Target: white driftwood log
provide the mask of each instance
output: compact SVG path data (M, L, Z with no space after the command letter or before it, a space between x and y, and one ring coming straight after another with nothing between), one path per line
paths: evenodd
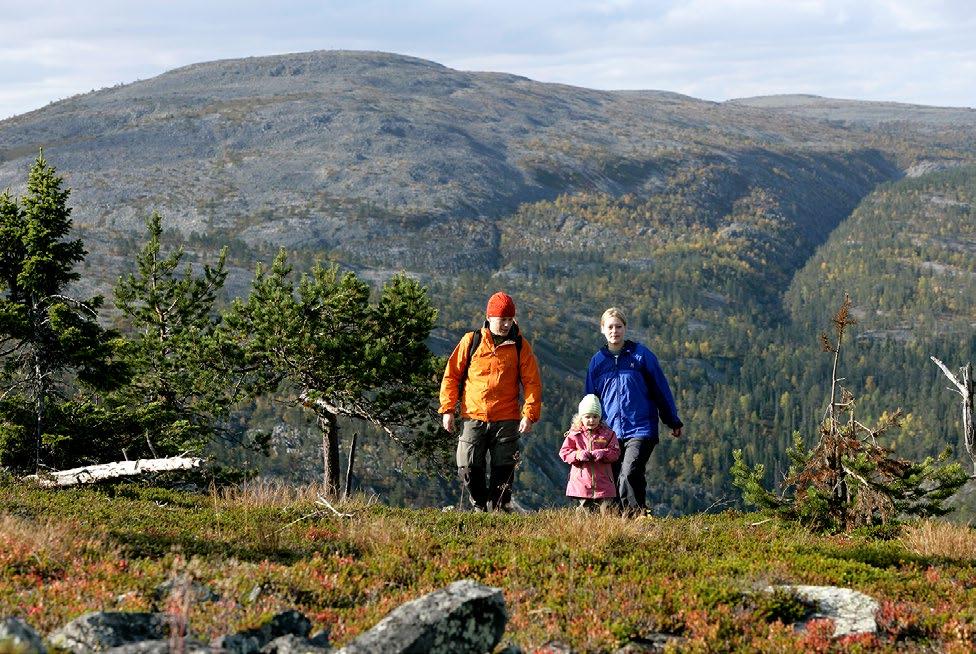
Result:
M202 465L203 459L198 457L169 457L154 459L141 459L133 461L122 461L52 472L39 475L31 475L25 479L35 481L42 487L64 487L90 483L127 476L149 473L191 469Z

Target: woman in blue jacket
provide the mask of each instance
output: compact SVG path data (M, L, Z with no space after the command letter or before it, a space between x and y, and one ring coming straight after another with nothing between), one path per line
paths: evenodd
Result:
M617 481L619 499L626 514L642 514L646 509L646 465L654 448L659 441L659 418L671 429L672 436L680 437L683 427L667 380L654 354L642 344L625 339L626 319L618 308L609 308L601 316L601 332L608 343L590 359L585 384L585 393L598 395L602 403L606 422L616 434L620 442L621 456L612 468Z

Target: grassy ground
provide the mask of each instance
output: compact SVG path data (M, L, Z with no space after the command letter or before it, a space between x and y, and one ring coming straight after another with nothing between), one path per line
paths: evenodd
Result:
M344 644L399 604L464 577L503 588L510 616L505 638L529 651L554 638L587 652L610 651L638 635L661 631L684 636L680 652L925 651L973 652L976 629L976 531L942 523L920 523L905 529L897 540L879 541L847 536L821 537L753 515L730 513L666 519L579 516L565 509L518 516L393 509L356 500L339 507L353 516L341 517L314 504L314 489L295 491L258 485L210 495L191 495L131 485L99 490L43 491L0 482L0 616L20 615L44 634L88 610L164 610L186 612L194 634L206 638L257 624L279 610L296 607L310 617L317 628L331 628L333 644ZM761 592L768 584L846 585L880 600L879 635L832 642L830 624L816 625L801 634L783 623L800 608L793 598ZM156 604L154 587L178 574L189 574L221 595L222 600L183 606Z

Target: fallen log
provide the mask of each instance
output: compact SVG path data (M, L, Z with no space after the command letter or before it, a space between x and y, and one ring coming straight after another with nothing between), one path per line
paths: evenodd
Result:
M133 461L122 461L51 472L27 476L25 480L34 481L44 488L63 487L86 484L122 477L142 474L191 469L198 467L203 463L203 459L198 457L170 457L154 459L140 459Z

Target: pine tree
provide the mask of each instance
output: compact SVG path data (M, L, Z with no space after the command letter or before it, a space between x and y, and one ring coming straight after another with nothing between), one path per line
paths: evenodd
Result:
M50 403L59 397L72 378L99 388L107 388L118 382L120 369L112 360L114 332L103 330L95 320L103 299L97 296L83 301L68 297L66 290L80 275L74 270L86 254L80 239L68 240L72 225L67 202L70 191L40 153L30 170L26 193L18 200L6 192L0 195L0 355L3 361L3 397L4 427L0 442L0 455L5 465L40 468ZM29 404L33 425L29 428L22 423Z
M382 289L378 303L370 303L370 287L352 273L341 274L336 266L324 267L317 264L296 282L284 252L278 254L269 271L259 265L250 296L244 301L237 301L225 317L223 329L227 344L236 348L244 369L249 371L252 389L281 393L315 413L322 435L324 482L327 493L335 496L339 487L339 416L361 420L378 427L410 453L440 462L451 447L446 432L436 429L433 401L438 388L440 364L425 345L437 315L422 285L403 275L394 276Z

